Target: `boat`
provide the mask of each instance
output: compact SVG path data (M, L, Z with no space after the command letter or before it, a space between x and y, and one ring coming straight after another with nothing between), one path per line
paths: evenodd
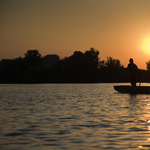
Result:
M114 89L120 93L124 93L135 94L150 94L150 86L136 86L134 87L126 85L122 85L120 86L114 86Z

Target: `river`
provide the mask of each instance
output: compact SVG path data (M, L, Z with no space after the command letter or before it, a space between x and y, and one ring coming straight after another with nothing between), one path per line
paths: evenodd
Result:
M101 150L105 149L120 150L120 149L127 150L150 149L150 95L142 94L133 95L127 94L120 94L113 89L113 85L121 85L113 83L109 84L0 84L0 149L3 150L92 150ZM149 85L147 82L143 85Z

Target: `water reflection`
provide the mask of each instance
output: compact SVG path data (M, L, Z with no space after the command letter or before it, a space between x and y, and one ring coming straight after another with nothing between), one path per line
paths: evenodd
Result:
M140 104L142 108L142 109L139 110L142 111L140 110L144 111L139 113L142 115L139 115L141 121L141 118L144 123L144 125L142 125L142 123L139 125L143 127L143 132L139 134L142 134L143 136L143 138L141 138L141 142L140 142L141 144L137 147L140 149L150 149L150 99L145 99L144 101L143 99L141 103L140 101Z
M150 149L150 95L140 95L118 94L113 90L113 84L59 84L51 85L45 84L41 85L1 85L0 90L1 101L0 102L0 149L5 149L9 150L11 148L16 150L25 149L31 150L44 149L46 150L51 149L59 150L64 149L72 150L81 149L90 149L94 150L105 149L117 150L123 149L127 150L132 149Z

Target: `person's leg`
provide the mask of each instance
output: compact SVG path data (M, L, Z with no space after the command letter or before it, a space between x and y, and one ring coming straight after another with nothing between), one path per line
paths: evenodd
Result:
M136 86L136 77L131 76L130 78L131 86Z
M133 77L132 80L132 86L136 86L136 77Z
M134 86L136 86L136 77L134 77Z
M133 81L132 76L130 76L130 81L132 87L133 85Z

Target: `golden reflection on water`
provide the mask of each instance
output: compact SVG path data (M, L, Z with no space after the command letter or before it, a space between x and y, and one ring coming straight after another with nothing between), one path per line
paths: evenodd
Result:
M28 98L21 94L18 98L14 97L14 103L8 99L12 97L12 91L14 88L9 92L5 91L0 93L1 95L6 92L5 99L1 100L0 103L2 107L0 107L0 125L1 133L0 142L2 143L0 149L12 147L17 150L23 149L25 147L32 150L43 149L90 149L94 150L103 149L110 149L114 150L119 149L129 150L142 149L150 149L150 95L137 95L119 94L114 92L111 85L103 84L105 85L93 84L88 85L33 85L34 90L25 87L25 91L30 93ZM40 93L38 89L35 95L35 91L38 87L43 89ZM56 91L53 86L57 87L58 94L55 95ZM75 88L80 89L76 92L73 92ZM47 94L43 93L43 97L41 92L45 90ZM16 91L20 90L19 86ZM92 90L94 86L96 90ZM66 92L62 89L66 88Z
M147 132L145 134L147 137L146 141L141 145L138 146L138 148L142 150L145 149L150 149L150 99L144 101L148 104L145 105L144 116L144 122L148 123L147 124Z

